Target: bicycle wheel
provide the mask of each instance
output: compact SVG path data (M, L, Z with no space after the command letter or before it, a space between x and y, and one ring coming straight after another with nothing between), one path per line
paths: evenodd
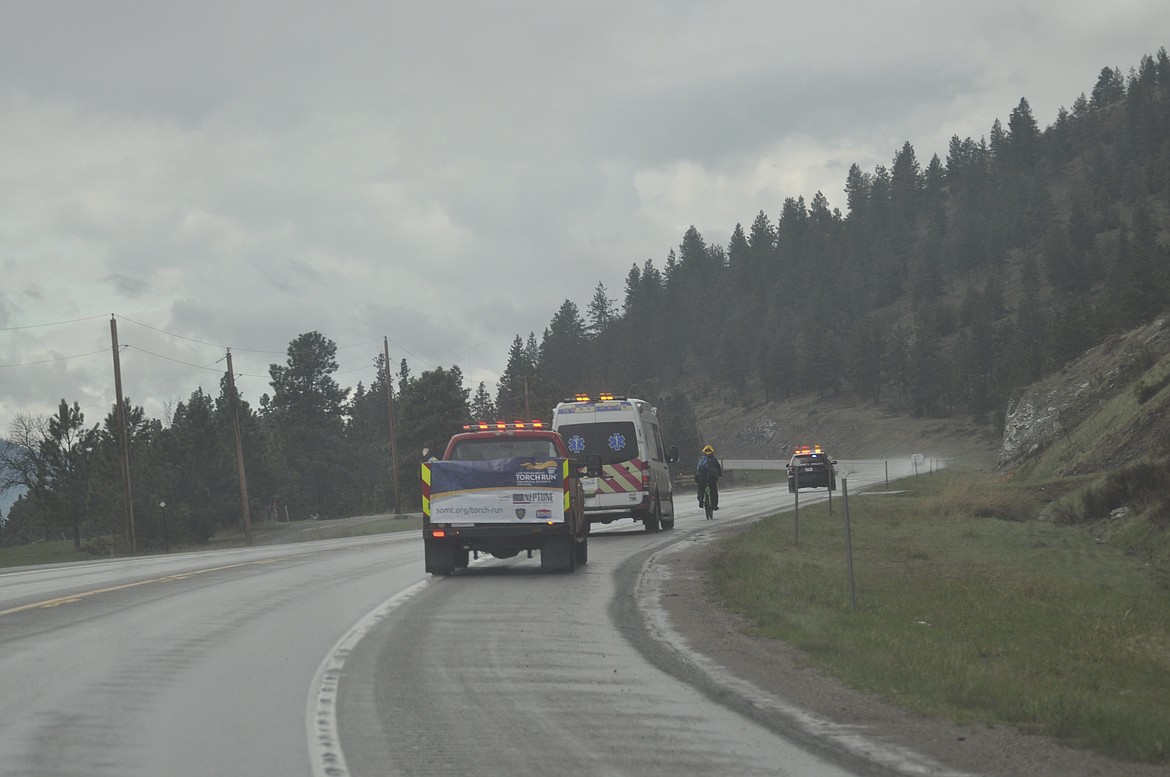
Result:
M710 521L713 517L713 508L711 498L710 486L706 486L704 494L704 506L706 518Z

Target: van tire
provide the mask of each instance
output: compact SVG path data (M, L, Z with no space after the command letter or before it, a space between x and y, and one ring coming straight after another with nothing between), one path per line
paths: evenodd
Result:
M660 525L663 530L670 530L674 528L675 520L673 513L670 518L664 518L662 515L660 496L656 497L656 504L659 506L657 511L659 516Z
M643 519L646 532L651 533L659 531L661 520L661 505L659 500L655 497L653 510Z

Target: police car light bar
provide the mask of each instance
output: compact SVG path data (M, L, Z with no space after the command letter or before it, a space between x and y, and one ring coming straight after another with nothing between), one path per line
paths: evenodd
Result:
M821 446L819 445L805 445L795 446L793 451L794 455L815 454L823 453Z

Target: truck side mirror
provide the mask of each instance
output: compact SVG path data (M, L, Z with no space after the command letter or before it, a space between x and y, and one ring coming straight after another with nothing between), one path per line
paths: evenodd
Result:
M678 447L675 445L671 445L668 451L667 459L667 463L675 463L678 461L679 457Z

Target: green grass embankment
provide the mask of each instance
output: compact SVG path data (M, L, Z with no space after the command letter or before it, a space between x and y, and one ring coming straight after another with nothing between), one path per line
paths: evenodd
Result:
M1170 575L1153 560L1100 540L1099 532L1034 520L1052 491L1064 490L1068 483L1020 484L946 472L901 483L903 493L851 495L849 503L858 610L850 610L843 504L838 493L830 517L826 503L801 508L798 545L791 511L767 518L723 545L712 562L711 579L725 606L750 618L759 635L782 640L802 650L811 661L852 687L872 692L918 713L943 716L959 722L1003 723L1122 759L1170 764Z

